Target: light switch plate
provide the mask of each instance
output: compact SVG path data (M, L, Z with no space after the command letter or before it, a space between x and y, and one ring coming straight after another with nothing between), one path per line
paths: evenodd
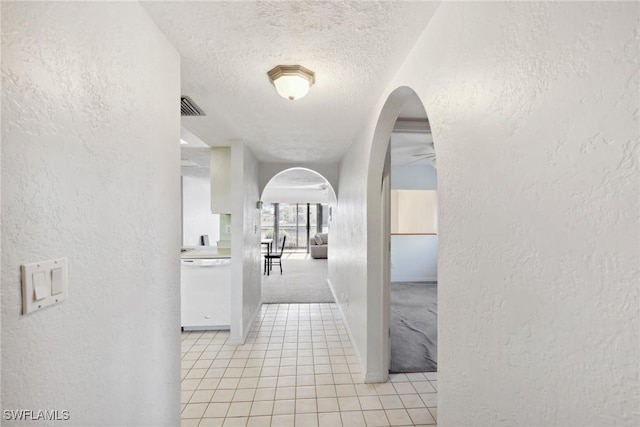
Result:
M67 258L61 258L52 260L21 265L22 299L22 311L23 315L63 301L67 298L68 290Z

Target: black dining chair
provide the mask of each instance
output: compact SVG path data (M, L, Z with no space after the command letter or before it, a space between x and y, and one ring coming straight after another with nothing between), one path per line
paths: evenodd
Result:
M280 253L270 254L265 254L264 265L264 270L263 274L270 275L270 272L274 263L280 266L281 276L282 274L282 257L285 244L286 240L286 236L284 236L283 239Z

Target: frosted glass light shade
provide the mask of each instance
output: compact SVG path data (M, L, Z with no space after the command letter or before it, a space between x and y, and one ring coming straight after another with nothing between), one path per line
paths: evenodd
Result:
M310 86L308 80L298 76L282 76L273 82L279 95L290 100L295 100L304 97L308 93Z
M277 92L283 97L292 100L296 100L302 98L308 93L311 86L315 81L314 72L298 65L279 65L268 72L269 77L276 88Z

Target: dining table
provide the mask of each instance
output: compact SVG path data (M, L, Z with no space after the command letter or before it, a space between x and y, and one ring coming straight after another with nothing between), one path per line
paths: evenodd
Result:
M261 242L261 244L266 246L267 252L267 254L270 254L272 249L273 239L262 239Z

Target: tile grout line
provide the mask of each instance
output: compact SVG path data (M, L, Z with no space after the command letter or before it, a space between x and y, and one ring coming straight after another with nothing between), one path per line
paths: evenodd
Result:
M228 361L218 379L237 379L236 383L230 382L233 386L231 398L232 402L227 402L230 408L234 398L238 392L243 378L257 378L258 383L252 388L256 392L261 378L275 378L274 388L265 383L265 388L272 388L275 396L268 396L271 408L266 415L251 415L256 403L255 395L247 402L250 406L248 414L235 417L228 417L228 409L225 413L226 418L219 418L220 422L233 419L249 422L268 419L275 426L274 413L279 380L282 367L294 367L295 377L295 398L305 398L299 394L299 377L310 376L304 383L315 388L314 393L315 412L303 413L294 411L288 419L305 418L314 420L319 426L321 414L340 414L340 422L347 422L346 412L360 413L360 422L366 422L375 410L391 425L390 411L404 411L404 417L410 416L412 422L415 411L421 410L433 420L437 417L437 407L428 405L417 388L413 386L415 382L432 384L430 379L425 376L409 378L405 376L397 379L402 379L412 387L413 393L420 402L420 408L407 407L406 402L401 402L401 409L384 408L380 409L362 409L361 405L362 397L371 396L360 392L362 388L356 386L363 384L354 377L356 373L353 368L353 351L349 341L344 339L340 321L333 306L329 304L307 305L306 310L302 310L302 305L280 305L274 310L262 308L250 334L250 338L245 346L226 346L226 339L215 339L220 334L208 335L197 333L183 338L187 345L181 349L182 357L190 366L185 375L185 380L191 369L207 369L201 366L213 366L221 351L233 351L223 355ZM315 366L326 363L331 375L336 402L338 399L335 381L340 381L339 385L351 385L359 406L359 411L341 411L339 405L336 410L328 409L322 412L318 406L318 371ZM274 368L275 364L264 365L268 350L279 348L279 356L277 375L263 376L265 367ZM198 380L194 390L183 390L191 393L188 402L199 389L205 378L209 379L208 372L200 371L192 379ZM184 419L184 425L194 426L194 422L200 422L204 417ZM205 355L211 352L207 345L218 345L218 353ZM196 348L197 356L194 360L192 356L185 358L195 346L203 346ZM260 370L250 372L257 377L245 377L245 372L249 368ZM292 353L296 356L286 365L282 366L282 359L291 357ZM334 366L345 366L345 372L339 374L335 371ZM268 326L269 335L263 339L260 332ZM374 389L376 399L381 406L380 390ZM239 367L243 370L233 372L234 376L224 375L233 373L226 370ZM301 322L307 323L309 329L300 329ZM437 395L437 376L433 388L436 392L430 394ZM292 326L297 326L296 334L292 334L290 330ZM203 365L200 360L212 360ZM183 412L188 409L187 404L183 404ZM319 356L327 359L318 363ZM398 399L401 395L396 392L394 396ZM233 362L233 360L243 360L243 362ZM282 351L290 351L283 355ZM302 342L304 348L299 347Z

